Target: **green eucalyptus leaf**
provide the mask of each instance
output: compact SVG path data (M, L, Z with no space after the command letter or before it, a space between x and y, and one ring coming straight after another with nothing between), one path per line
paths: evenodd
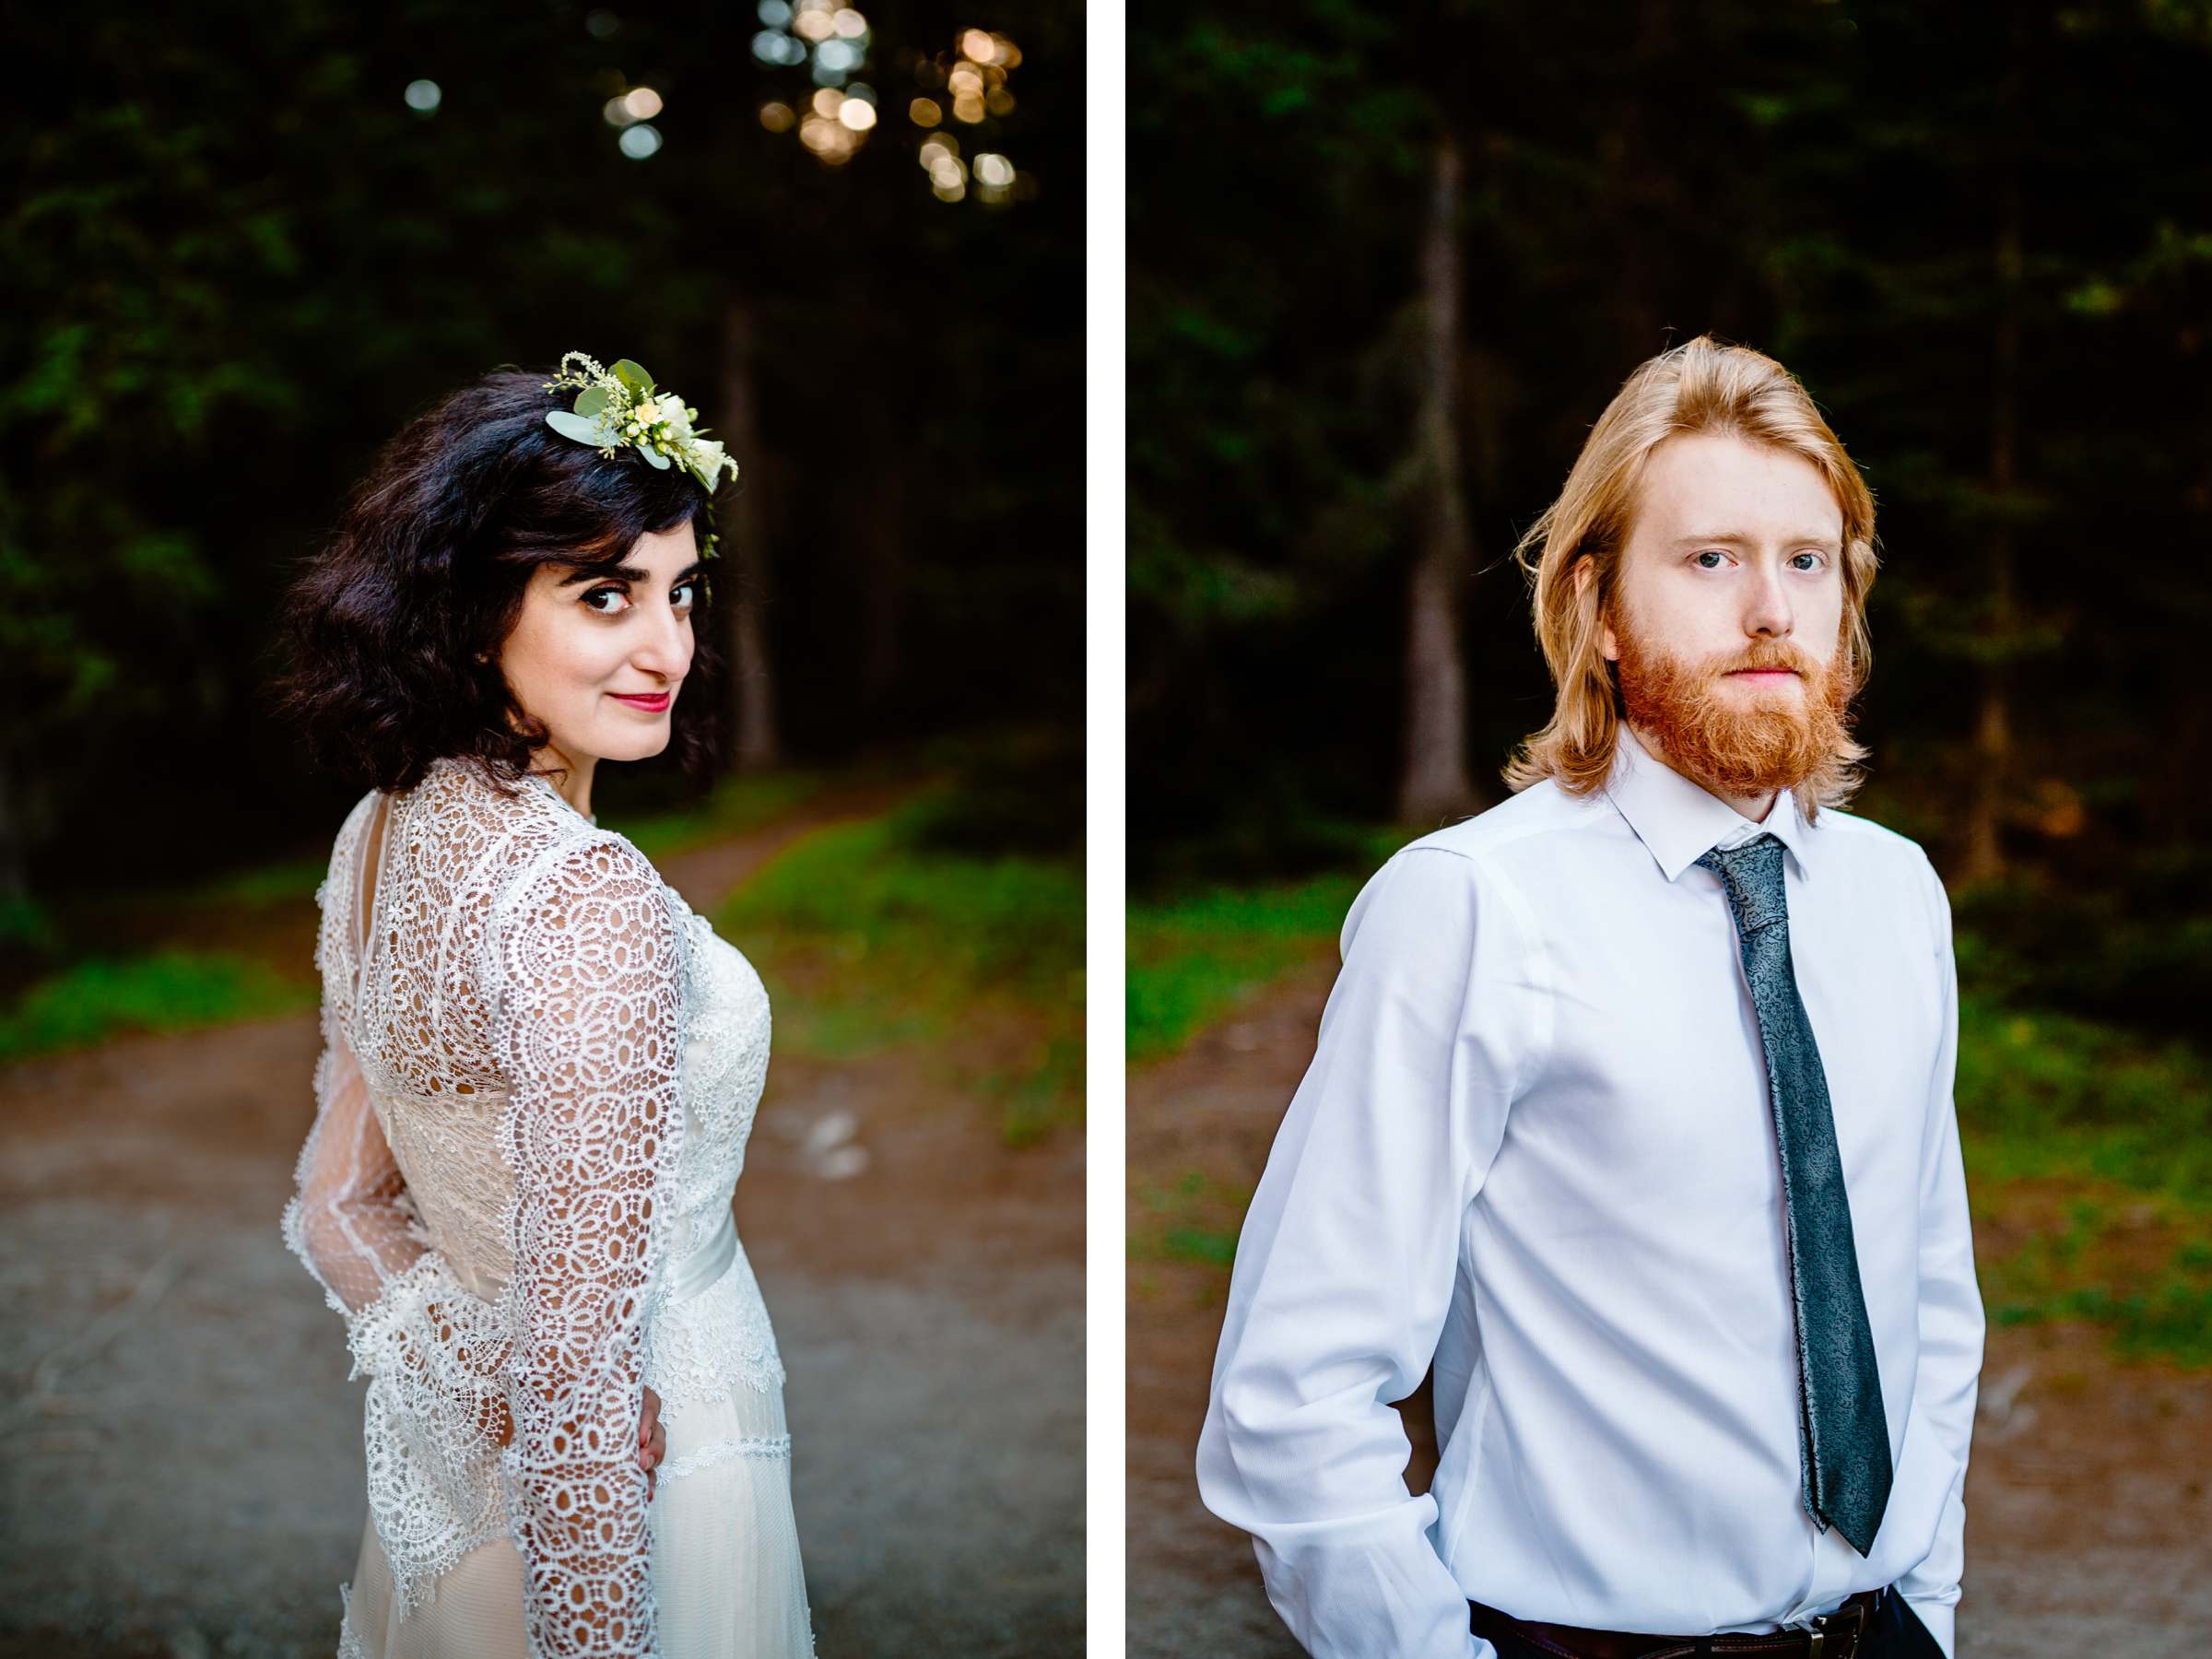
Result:
M582 391L575 401L574 411L579 416L589 418L597 417L606 412L611 401L609 393L602 386L590 386Z
M647 443L641 442L638 446L648 461L658 469L666 470L671 466L670 458Z
M597 447L603 447L616 441L615 434L604 421L587 418L571 412L556 410L547 412L545 418L547 424L565 437Z
M650 374L632 359L623 359L612 365L611 372L640 399L652 395L654 383Z

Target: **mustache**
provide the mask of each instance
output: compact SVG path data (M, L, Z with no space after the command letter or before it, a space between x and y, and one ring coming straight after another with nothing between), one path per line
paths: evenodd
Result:
M1810 681L1819 681L1824 672L1821 665L1801 647L1788 641L1777 641L1748 647L1744 651L1712 662L1706 672L1717 676L1738 672L1762 670L1786 670Z

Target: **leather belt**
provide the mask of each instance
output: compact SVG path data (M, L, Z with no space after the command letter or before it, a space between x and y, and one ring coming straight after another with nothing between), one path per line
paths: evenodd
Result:
M1733 1632L1700 1637L1624 1633L1519 1619L1479 1603L1470 1602L1472 1632L1493 1641L1505 1634L1564 1659L1691 1659L1700 1654L1759 1654L1772 1659L1856 1659L1866 1648L1866 1638L1888 1587L1855 1594L1832 1611L1813 1618L1809 1627L1795 1627L1770 1632Z

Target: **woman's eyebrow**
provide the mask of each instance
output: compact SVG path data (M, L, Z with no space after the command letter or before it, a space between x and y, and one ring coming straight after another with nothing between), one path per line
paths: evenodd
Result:
M642 567L632 565L620 565L609 570L603 566L578 570L561 579L557 586L563 587L588 581L604 580L620 580L636 582L649 580L650 572ZM672 581L679 582L704 570L707 562L702 559L694 561L675 575Z

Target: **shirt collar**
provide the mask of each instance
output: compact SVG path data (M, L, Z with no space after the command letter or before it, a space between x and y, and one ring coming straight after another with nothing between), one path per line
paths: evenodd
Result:
M1784 844L1803 878L1809 874L1807 852L1818 832L1805 820L1794 790L1781 790L1764 822L1752 823L1718 797L1655 759L1624 721L1618 726L1618 739L1604 792L1654 857L1666 879L1671 882L1707 851L1719 845L1735 846L1761 832L1771 832Z

